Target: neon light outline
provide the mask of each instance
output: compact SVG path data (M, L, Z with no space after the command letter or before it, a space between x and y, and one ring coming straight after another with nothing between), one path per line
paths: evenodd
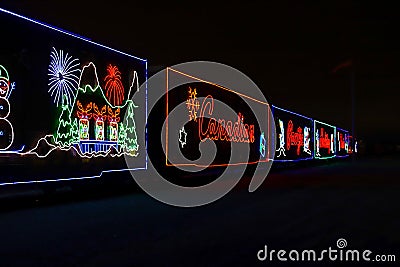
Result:
M197 100L197 93L196 88L192 89L189 85L189 96L187 100L186 101L186 106L189 112L189 121L194 120L196 123L197 119L197 112L200 106L199 100Z
M58 106L64 99L65 95L68 106L71 102L71 99L74 98L79 78L74 72L80 73L79 67L78 59L74 58L73 60L72 56L68 56L67 52L65 56L63 50L59 50L59 53L53 46L50 56L51 59L48 70L49 80L48 86L50 86L48 91L53 98L53 102Z
M12 123L7 119L11 111L11 106L9 101L8 98L10 96L11 92L14 88L13 87L10 91L10 78L7 70L4 66L0 65L0 68L5 71L5 75L7 75L0 79L4 83L6 83L7 88L6 90L8 91L4 92L5 96L0 96L0 99L4 99L7 104L8 108L8 111L6 115L0 118L0 121L3 121L9 125L11 129L11 141L8 142L8 146L7 146L4 148L0 148L0 151L7 151L12 145L14 141L14 131Z

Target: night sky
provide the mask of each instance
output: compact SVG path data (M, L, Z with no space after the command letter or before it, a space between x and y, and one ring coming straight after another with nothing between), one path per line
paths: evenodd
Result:
M270 4L259 5L248 2L241 5L230 2L222 4L200 1L176 1L172 4L166 2L161 6L151 1L110 1L105 5L98 1L31 1L2 1L1 7L90 38L95 41L149 60L150 70L187 61L206 60L227 64L244 72L261 88L269 103L351 130L351 70L355 72L356 136L377 141L395 141L400 131L398 120L398 105L400 44L399 23L397 7L379 2L369 4L351 1L324 1L318 4ZM332 73L337 65L352 60L352 66Z

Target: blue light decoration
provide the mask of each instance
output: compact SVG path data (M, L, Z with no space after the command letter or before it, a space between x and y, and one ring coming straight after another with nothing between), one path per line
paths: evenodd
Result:
M336 132L336 127L326 123L314 120L314 136L315 140L314 145L314 159L328 159L336 157L336 139L337 141Z
M277 131L277 147L274 162L292 162L308 160L313 160L313 154L312 147L314 142L313 133L313 119L297 113L272 105L272 109Z
M348 131L340 128L338 127L336 127L336 157L340 158L349 156L350 142L350 136Z
M24 184L100 178L104 173L147 169L147 132L137 131L135 119L139 119L141 123L138 127L145 127L147 120L147 60L103 45L81 36L33 19L0 8L0 24L9 26L3 29L4 35L13 37L0 45L0 50L5 53L0 62L4 69L0 69L0 106L7 107L0 111L0 139L9 140L11 144L0 148L1 157L13 157L14 161L22 165L27 161L40 162L41 166L57 161L65 165L65 171L51 173L47 176L37 172L26 172L22 175L15 173L10 177L0 176L0 185ZM136 98L134 103L132 99L139 90L139 83L146 83L145 91ZM130 164L131 168L126 168L125 156L133 157L137 164ZM90 168L87 172L80 162L90 162ZM10 131L4 130L7 122L12 126ZM80 113L79 102L85 109L86 113ZM11 94L18 83L18 94ZM20 108L9 110L10 105L16 105ZM86 110L88 104L92 104L94 109ZM17 80L9 81L8 73ZM14 60L17 54L20 61ZM67 159L60 162L59 158ZM99 68L97 73L95 65Z

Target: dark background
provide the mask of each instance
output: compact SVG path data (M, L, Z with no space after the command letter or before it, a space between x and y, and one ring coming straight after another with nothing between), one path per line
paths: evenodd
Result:
M95 41L149 60L150 75L164 66L195 60L217 61L239 69L253 79L262 90L270 103L343 128L351 130L351 74L354 70L355 100L355 134L367 144L396 144L400 127L397 121L399 54L399 41L397 8L386 3L358 1L324 1L318 4L282 3L271 3L267 2L238 4L233 2L221 3L200 1L194 2L181 1L157 3L150 1L111 1L104 4L97 1L2 1L2 7L82 35ZM352 64L333 73L335 67L349 60Z

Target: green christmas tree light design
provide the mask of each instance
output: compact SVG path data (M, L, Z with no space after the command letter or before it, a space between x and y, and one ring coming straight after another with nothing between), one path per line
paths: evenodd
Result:
M127 114L125 117L124 124L124 131L126 132L126 136L124 137L125 141L125 151L130 154L136 155L137 152L139 147L137 140L136 127L134 119L134 112L133 112L135 105L131 101L128 103Z

